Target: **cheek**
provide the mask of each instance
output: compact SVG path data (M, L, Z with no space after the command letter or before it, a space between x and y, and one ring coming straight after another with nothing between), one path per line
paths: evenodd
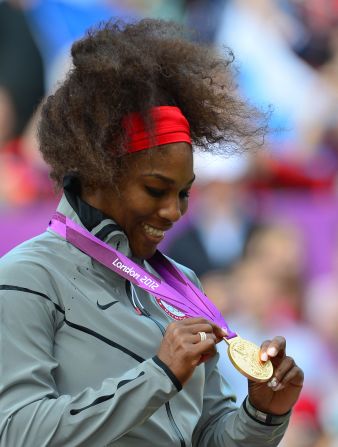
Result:
M180 207L181 213L183 215L187 212L188 208L188 201L187 199L183 201Z
M153 201L148 200L144 197L142 195L138 195L133 197L132 199L129 198L124 200L126 201L122 205L123 207L127 206L126 214L127 220L132 221L137 221L149 216L153 214L157 210L152 202Z

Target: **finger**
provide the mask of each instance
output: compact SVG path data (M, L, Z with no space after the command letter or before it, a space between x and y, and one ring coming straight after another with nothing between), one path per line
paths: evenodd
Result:
M197 325L183 326L178 326L174 327L171 331L167 333L167 336L172 338L179 339L183 339L189 342L194 344L200 342L204 336L211 336L212 334L215 339L215 336L212 331L212 328L210 324L195 324Z
M266 340L261 344L260 351L260 357L261 361L266 362L268 360L268 356L267 351L268 347L270 346L271 340Z
M217 340L215 335L212 330L212 326L208 323L203 324L185 325L169 325L166 331L165 337L177 342L194 344L202 342L204 338L211 338L214 345Z
M222 338L227 335L227 330L226 328L222 328L212 321L208 320L204 318L196 317L198 318L189 318L185 320L183 320L187 325L200 324L207 324L211 325L213 331L218 338Z
M189 330L194 329L195 333L200 332L214 332L217 338L217 342L221 341L227 334L227 328L222 328L215 324L215 323L204 318L197 318L190 318L183 320L178 323L171 323L176 327L180 327ZM208 329L202 327L198 328L197 325L209 325Z
M207 319L202 317L195 317L191 318L187 318L178 322L176 322L176 324L188 326L196 324L214 324Z
M262 343L260 352L260 356L261 360L265 362L266 361L270 358L277 358L275 357L281 358L285 357L286 343L286 341L284 337L280 336L276 336L271 340L267 340Z
M228 329L225 327L220 327L216 325L214 325L214 332L217 338L217 342L221 341L226 337L228 336Z
M215 348L212 352L207 352L209 353L203 354L201 355L199 360L198 365L205 362L209 360L216 355L217 351Z
M187 324L184 323L185 320L183 321L172 323L167 327L166 332L167 333L175 335L188 334L198 334L198 332L202 332L211 333L213 332L213 328L209 321L205 319L199 319L199 322Z
M228 335L227 329L226 328L222 328L213 322L208 320L207 321L211 327L213 332L217 338L217 340L218 342Z
M288 372L291 369L295 366L295 362L294 362L293 358L286 356L280 364L274 368L274 377L275 379L273 388L277 386L277 382L280 383Z
M214 344L217 342L217 339L214 333L208 333L204 332L205 336L206 336L206 340L203 340L203 332L201 332L193 335L193 339L192 343L196 344L197 343L202 343L207 340L211 338Z
M303 384L304 380L304 374L302 370L296 365L294 365L283 377L279 382L277 379L274 382L273 380L273 384L268 383L268 387L269 385L273 391L279 391L285 388L290 385L301 388Z
M272 340L270 344L267 349L267 354L268 354L270 358L277 357L281 358L285 357L286 345L286 341L284 337L280 336L275 336Z
M202 343L206 340L203 340L204 336L202 331L201 333L193 334L188 333L183 335L183 339L185 343L193 344ZM210 338L212 339L214 344L216 344L217 343L217 339L215 335L212 333L208 333L204 332L206 339Z
M197 334L200 332L211 333L213 333L213 328L211 324L209 323L205 323L203 324L197 324L186 327L184 329L190 332L190 333Z
M271 387L271 388L275 390L281 382L282 383L285 379L285 378L291 370L297 366L293 358L288 356L285 356L281 363L274 369L274 376L267 385Z
M214 341L210 338L208 338L208 339L202 342L194 344L185 344L186 356L185 354L186 359L190 359L190 363L195 366L198 365L203 355L211 356L215 355L217 351L216 350Z
M211 356L215 355L217 351L215 345L215 341L210 337L203 341L198 343L194 344L192 350L193 348L194 353L200 357L200 356L205 355L209 355Z
M209 324L209 323L206 319L202 318L188 318L180 321L176 321L169 324L166 329L166 333L179 333L184 330L192 332L191 331L191 326L199 324Z

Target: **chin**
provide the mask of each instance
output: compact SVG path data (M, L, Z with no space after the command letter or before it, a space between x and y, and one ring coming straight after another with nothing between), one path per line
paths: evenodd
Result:
M155 254L156 250L156 248L150 251L149 249L146 253L142 253L144 254L140 256L141 259L145 259L146 260L150 258Z
M146 260L152 257L155 253L157 249L157 246L150 248L149 247L141 249L136 249L134 250L132 249L133 256L140 259L144 259Z

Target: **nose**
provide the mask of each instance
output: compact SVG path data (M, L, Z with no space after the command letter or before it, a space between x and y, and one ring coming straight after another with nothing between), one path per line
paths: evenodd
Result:
M181 204L179 198L174 197L176 198L171 198L167 200L162 205L158 212L158 214L161 218L171 222L172 223L178 221L182 216L184 212L184 211L181 206Z

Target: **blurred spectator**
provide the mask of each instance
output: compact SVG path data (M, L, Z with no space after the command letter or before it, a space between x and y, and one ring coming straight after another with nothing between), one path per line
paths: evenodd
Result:
M322 336L329 347L338 365L338 298L338 284L337 277L329 276L326 278L319 278L312 282L307 294L306 307L306 317L313 327Z
M70 68L70 47L73 41L81 37L93 25L110 18L119 18L125 21L129 21L143 16L164 18L178 21L182 20L184 9L184 0L173 0L169 2L162 0L127 0L123 1L117 0L33 0L24 0L26 16L33 30L44 60L46 86L48 91L52 91L58 81L62 80L65 74Z
M39 157L35 141L35 121L33 117L37 110L44 93L43 70L42 59L22 9L22 2L13 0L0 2L0 55L2 63L0 73L0 174L1 178L0 189L0 206L12 205L24 205L39 198L44 198L50 195L51 189L46 168Z
M47 92L52 92L58 81L61 81L70 67L70 48L73 41L81 37L87 29L101 21L114 17L119 17L123 19L135 17L135 10L131 1L127 1L122 4L120 1L92 0L22 0L24 7L26 17L33 32L43 58L45 79Z
M233 314L235 307L233 300L233 296L231 292L232 284L232 280L231 271L225 270L212 270L212 271L205 273L202 278L203 285L203 289L205 293L208 297L212 297L212 300L217 307L223 315L229 315Z
M0 153L2 145L11 139L19 136L22 132L42 98L44 91L42 59L26 21L22 10L18 2L14 1L2 1L0 4L0 57L1 61L0 80Z
M44 199L49 199L54 196L51 182L48 176L48 170L37 148L36 133L36 122L38 118L38 112L32 118L19 138L10 141L2 147L0 155L0 177L2 180L0 184L0 207L17 206L26 206L33 202Z
M303 314L303 301L302 288L293 286L295 282L303 282L296 277L302 275L302 260L301 239L297 241L297 233L290 228L277 226L263 229L249 242L245 257L236 265L226 279L226 291L223 295L226 301L225 310L225 317L232 329L243 337L258 343L263 339L268 339L276 333L282 334L286 337L290 354L297 357L299 363L304 371L305 377L304 393L308 394L309 398L316 400L329 393L336 377L336 364L327 346L321 338L320 334L300 318ZM226 344L220 344L219 348L221 355L219 366L227 380L239 390L238 395L239 401L245 397L247 390L246 382L231 365L226 353ZM210 298L214 299L213 292L216 296L221 296L220 291L216 294L209 281L206 285ZM311 354L306 350L304 346L311 346Z
M299 401L295 406L293 412L287 432L283 440L279 447L333 447L327 442L329 441L324 433L323 427L320 420L318 400L303 394Z
M168 255L191 268L200 276L211 270L224 269L230 266L239 259L242 254L248 235L252 228L253 224L250 207L245 198L245 190L241 187L247 167L247 161L246 157L231 158L227 160L215 157L211 158L205 154L195 154L195 165L197 196L189 215L189 220L186 226L170 243L166 251Z
M184 23L184 14L185 10L186 0L169 0L171 1L163 0L128 0L139 12L142 16L156 18L161 18L167 20L172 20L180 23Z
M245 250L245 259L252 260L259 265L266 276L279 285L279 289L282 299L278 307L280 313L279 318L287 317L296 320L302 318L303 298L303 279L305 261L304 242L299 229L292 225L279 223L265 223L256 226L255 230L251 234L247 242ZM276 311L276 296L274 304Z
M338 89L338 13L337 15L335 25L331 29L329 36L330 58L326 59L324 63L319 67L319 71L323 77L332 87L337 93Z
M213 44L221 24L222 13L224 9L225 5L228 0L186 0L186 5L185 22L188 27L196 31L196 37L198 40L209 44Z
M322 400L319 405L319 417L328 439L327 447L338 447L338 384L336 388L332 389L331 393Z
M332 242L334 257L333 255L334 262L332 271L314 278L308 285L305 303L305 313L304 317L324 340L329 349L338 369L338 298L338 252L337 233L336 238ZM338 380L337 387L338 389Z
M292 46L298 56L315 68L319 68L333 57L333 51L331 37L338 23L338 6L336 0L324 0L320 1L314 0L293 0L289 2L292 9L293 17L298 21L297 25L302 31L301 36L298 40L294 41Z
M321 78L317 72L295 54L289 43L293 36L294 30L298 30L295 21L280 8L280 2L272 2L268 0L253 0L249 2L244 0L230 0L224 12L223 21L217 40L219 45L229 45L233 50L240 65L239 83L244 95L248 97L256 104L266 107L272 103L274 111L272 117L271 128L283 130L273 134L271 140L273 152L281 157L286 157L290 159L309 159L317 149L327 128L333 126L333 117L337 126L337 92Z

